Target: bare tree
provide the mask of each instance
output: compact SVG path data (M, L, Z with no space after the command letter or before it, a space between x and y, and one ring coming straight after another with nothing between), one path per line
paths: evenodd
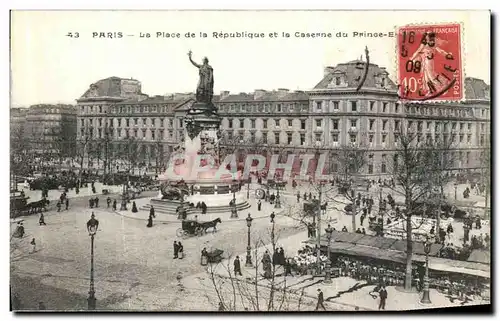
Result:
M437 193L428 194L432 197L428 200L432 203L436 203L437 207L436 222L436 242L440 242L440 237L439 233L441 214L441 206L445 198L445 188L452 179L450 171L454 166L456 159L453 149L455 144L454 144L453 139L447 137L439 138L434 140L430 139L425 142L422 147L426 149L427 153L426 166L429 173L432 185L438 189Z
M429 147L421 138L421 134L410 130L402 132L400 128L397 134L397 148L394 155L394 161L393 166L389 166L389 171L392 178L395 182L395 186L388 186L391 190L403 196L405 200L405 209L402 214L405 221L406 239L407 243L406 256L406 264L405 289L411 289L412 276L413 232L413 224L412 217L421 210L423 204L424 204L433 185L434 172L429 170L429 164L433 164L435 150Z
M271 277L262 279L262 275L260 271L263 255L258 251L260 247L272 253L276 250L279 238L279 230L272 223L267 235L257 239L254 243L252 276L247 278L243 277L237 277L234 273L231 265L233 260L233 255L229 254L228 258L225 262L209 264L207 268L211 285L217 295L220 305L221 303L226 311L236 311L240 310L257 311L287 311L292 310L299 311L301 306L304 294L304 290L298 295L292 292L290 287L287 283L286 276L279 273L277 265L271 264ZM295 307L290 306L292 302L297 302Z

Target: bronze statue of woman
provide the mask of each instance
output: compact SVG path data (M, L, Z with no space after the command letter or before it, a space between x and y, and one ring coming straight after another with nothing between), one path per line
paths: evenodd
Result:
M213 71L212 67L208 63L208 57L203 58L203 65L198 64L192 60L192 53L190 50L188 53L189 59L192 64L199 69L199 80L196 92L196 98L197 102L203 102L211 104L213 93L214 80Z

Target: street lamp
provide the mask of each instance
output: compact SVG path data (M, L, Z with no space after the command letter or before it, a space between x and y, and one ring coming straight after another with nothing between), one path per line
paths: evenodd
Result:
M251 256L250 235L250 229L253 219L251 216L251 214L249 212L247 219L246 217L247 228L248 226L247 238L248 242L247 243L247 250L245 266L248 267L253 267Z
M233 179L232 189L233 193L233 197L231 209L231 214L230 218L238 218L238 215L236 207L236 199L235 197L236 187L235 185L236 181L237 180Z
M250 188L251 176L248 177L247 186L247 199L249 199L250 192Z
M429 240L429 236L427 234L426 239L426 240L424 244L424 251L426 255L426 259L425 264L426 264L423 285L423 294L422 298L420 302L423 304L431 304L429 289L429 279L428 272L429 268L428 265L429 255L431 248L431 244Z
M330 245L333 229L329 224L325 231L327 235L327 242L328 240L327 249L327 254L326 271L324 283L331 283L331 266L330 249Z
M91 239L91 262L90 279L90 283L89 296L87 300L88 302L88 310L95 310L96 306L96 302L94 284L94 238L97 231L99 225L99 221L95 217L93 211L91 217L87 224L87 230Z
M275 201L275 206L273 206L277 209L281 208L280 195L280 191L279 193L280 189L279 183L276 179L275 181L277 193Z

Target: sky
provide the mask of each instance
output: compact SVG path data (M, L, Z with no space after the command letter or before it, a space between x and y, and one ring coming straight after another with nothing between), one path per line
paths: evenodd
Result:
M459 22L463 24L463 43L465 76L483 79L490 84L490 13L486 11L13 11L11 17L11 106L20 107L43 103L73 103L96 81L113 76L138 79L142 84L142 92L151 95L161 95L169 93L194 91L198 80L197 69L190 64L187 54L191 49L195 61L201 63L203 57L207 55L214 70L215 93L225 90L235 93L264 89L287 88L291 90L310 90L322 79L324 67L357 59L363 54L366 45L369 49L371 62L386 68L393 80L396 70L395 37L353 37L354 32L388 33L395 31L396 26L411 24L429 24ZM212 32L235 32L264 33L266 38L215 39ZM348 33L346 38L299 38L294 36L295 32L315 32ZM122 38L92 38L94 33L122 33ZM156 38L156 32L180 33L180 38ZM196 38L185 38L187 32L195 33ZM150 38L140 37L140 33L150 33ZM271 32L278 32L278 37L268 37ZM207 38L200 38L200 32L207 32ZM289 38L282 37L283 32L291 33Z

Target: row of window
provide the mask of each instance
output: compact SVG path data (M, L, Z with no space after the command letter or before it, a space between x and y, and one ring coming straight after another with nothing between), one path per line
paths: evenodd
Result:
M139 118L114 118L109 120L109 127L114 127L115 121L116 119L117 127L122 127L123 124L125 128L126 127L135 126L143 125L141 126L154 126L159 123L159 127L165 127L164 118L157 118L159 119L151 118L142 118L139 124ZM106 119L102 118L93 118L88 120L80 119L80 125L83 127L87 121L89 125L101 127L106 123ZM174 121L172 118L168 118L168 124L167 122L168 127L174 127ZM179 126L182 127L182 120L179 120Z
M308 112L309 108L307 103L287 103L289 104L282 103L270 104L272 103L249 104L241 103L243 104L216 104L221 112L254 112L258 113L271 112L279 112L277 113L286 112Z

